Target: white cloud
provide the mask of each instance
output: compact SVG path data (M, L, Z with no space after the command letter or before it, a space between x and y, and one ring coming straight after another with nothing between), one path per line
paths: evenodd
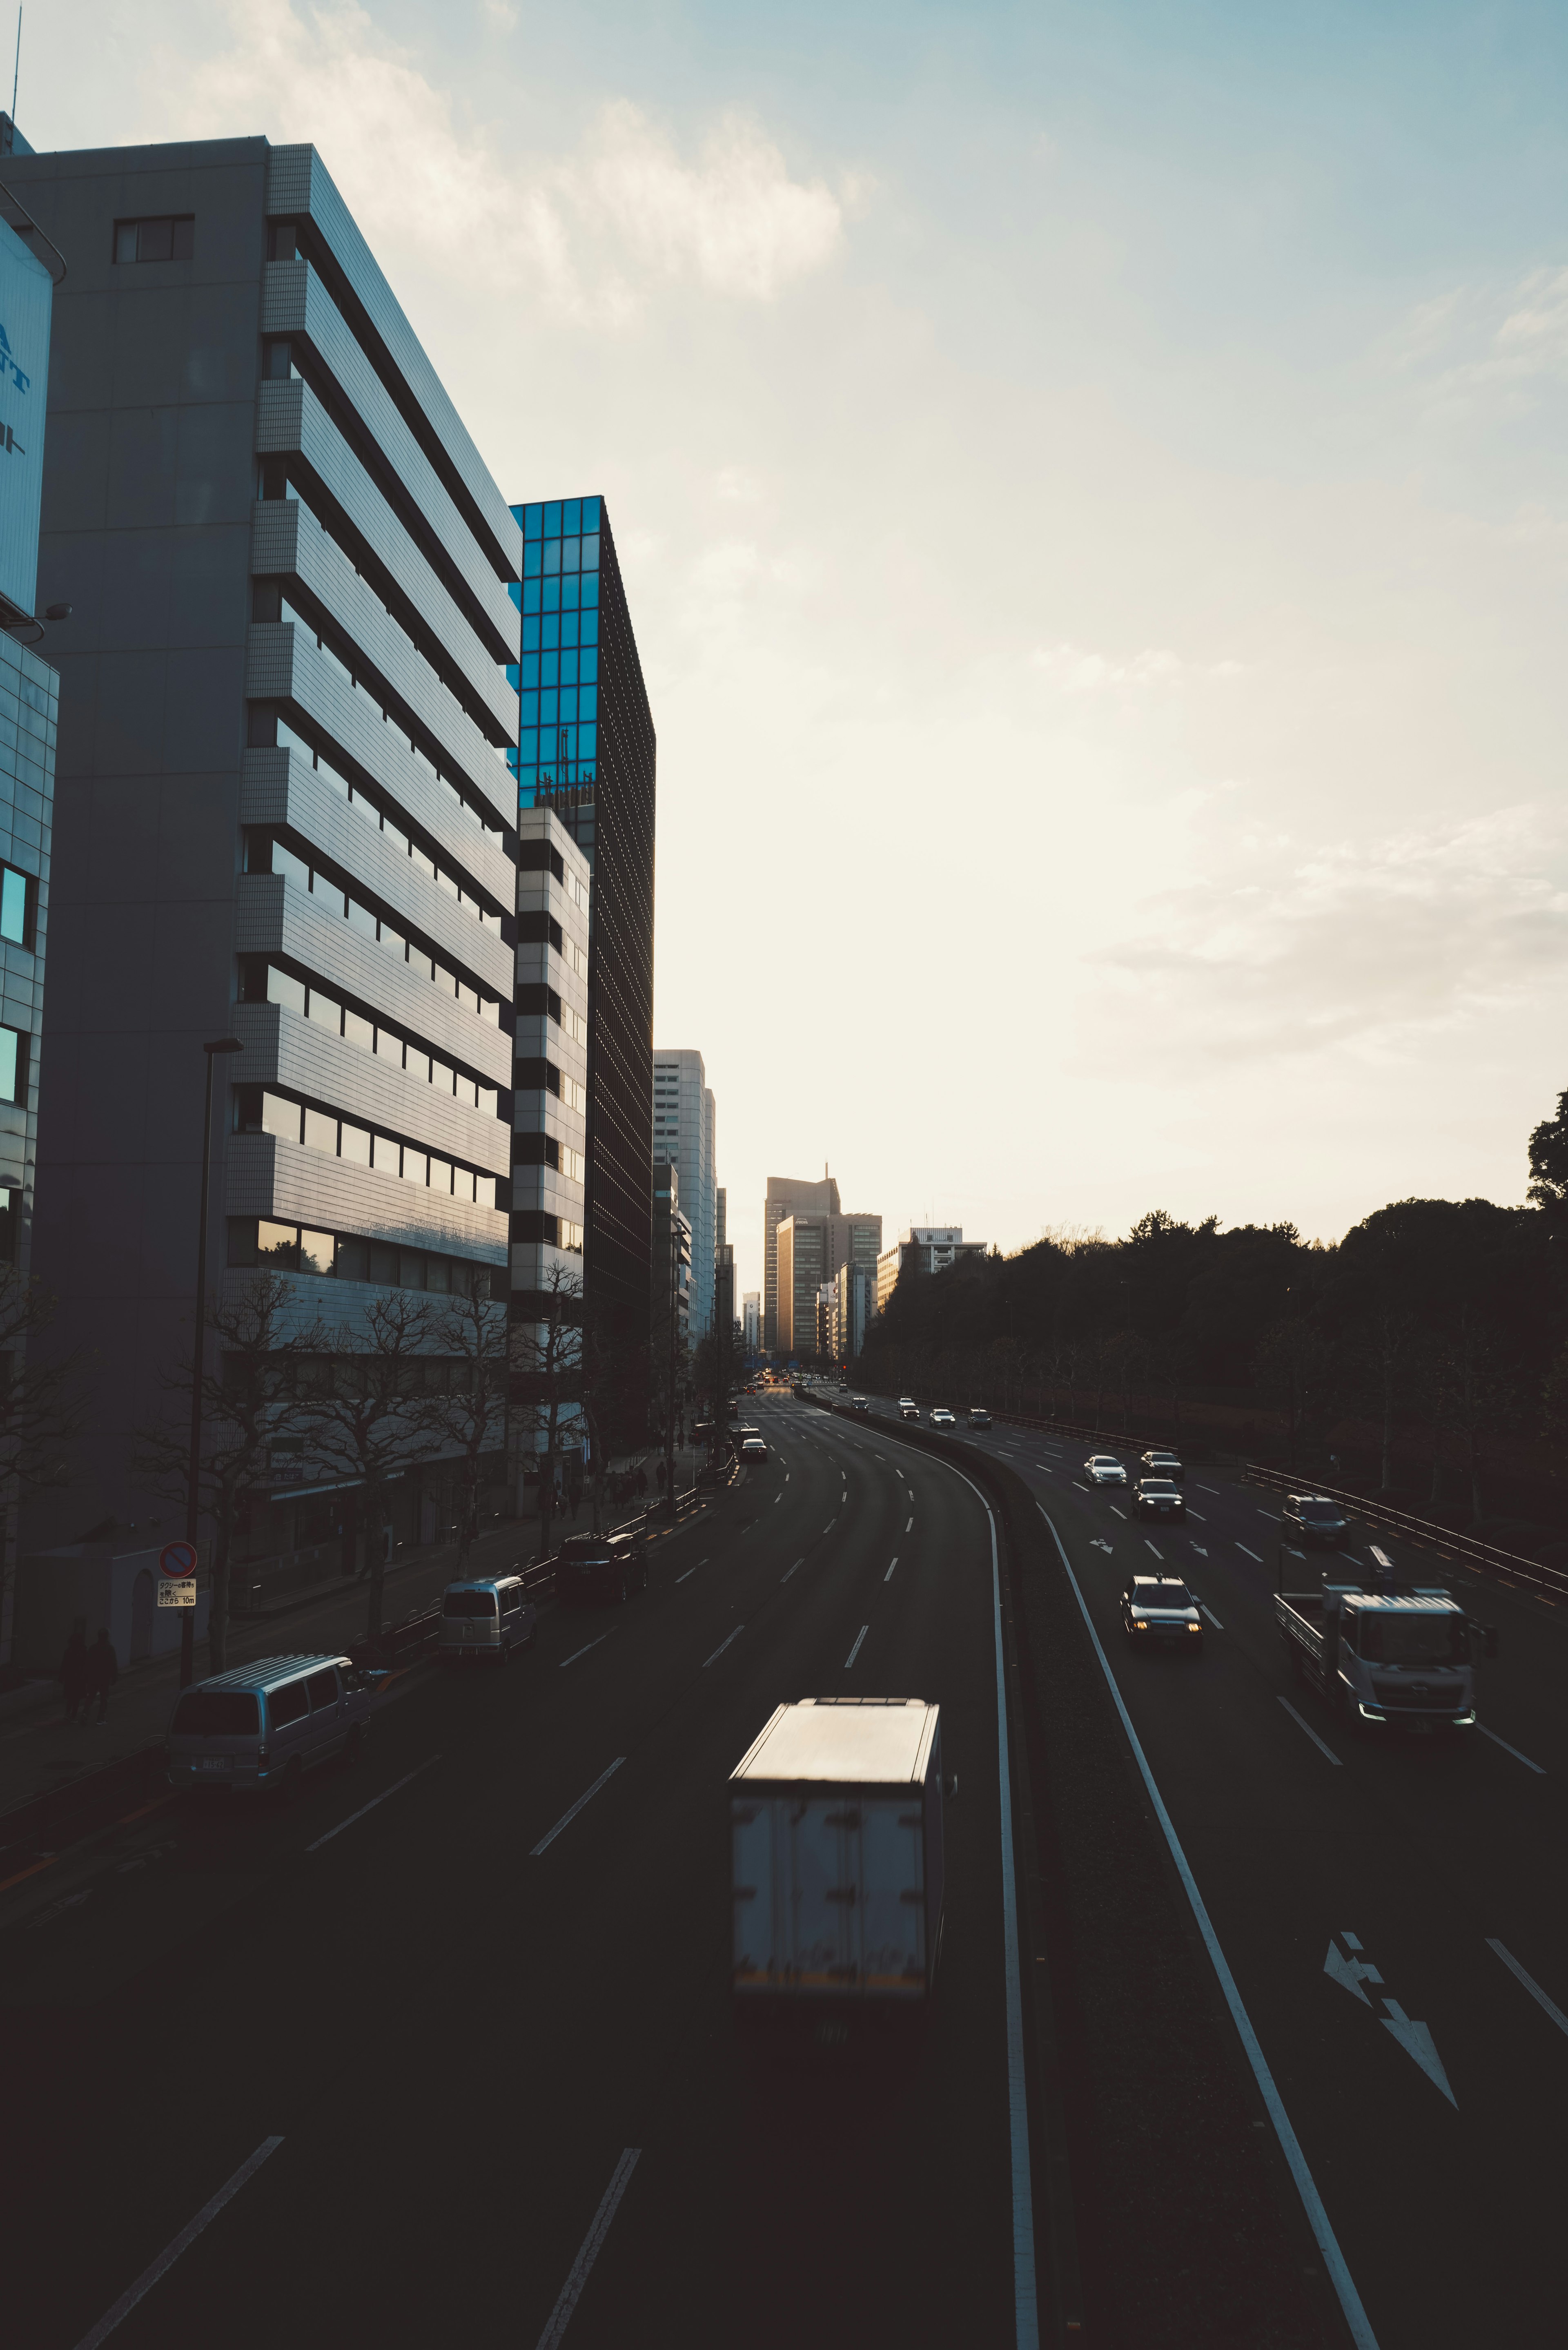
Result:
M515 152L499 131L461 120L449 94L428 80L415 51L385 36L353 1L306 15L290 5L262 11L232 0L227 49L194 64L169 47L156 50L144 87L164 136L244 134L265 127L276 140L317 143L371 243L410 244L493 296L523 287L544 293L571 313L613 326L637 315L654 286L688 284L726 298L765 303L830 262L843 242L845 209L860 184L796 180L765 129L743 111L723 111L691 156L639 108L623 99L603 105L574 151L552 157ZM513 12L488 0L489 13L504 23Z
M1051 647L1035 649L1029 664L1057 690L1069 694L1095 694L1113 691L1134 694L1171 688L1189 681L1241 675L1243 665L1229 658L1209 664L1189 664L1167 648L1149 648L1120 660L1063 641Z

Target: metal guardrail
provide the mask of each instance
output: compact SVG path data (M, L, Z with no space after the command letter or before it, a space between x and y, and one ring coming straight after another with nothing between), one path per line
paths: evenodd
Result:
M1308 1480L1298 1472L1282 1471L1262 1464L1247 1463L1245 1472L1249 1480L1270 1491L1306 1492L1335 1501L1350 1513L1367 1523L1397 1534L1462 1560L1501 1578L1522 1583L1555 1596L1568 1596L1568 1574L1480 1541L1359 1494Z

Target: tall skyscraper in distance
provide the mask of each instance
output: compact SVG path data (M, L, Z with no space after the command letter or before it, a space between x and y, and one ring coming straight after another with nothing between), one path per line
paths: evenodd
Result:
M825 1292L832 1299L838 1271L845 1265L863 1269L870 1280L873 1298L881 1237L881 1216L850 1212L821 1214L796 1211L775 1226L777 1271L776 1346L784 1355L798 1357L820 1351L817 1306Z
M837 1183L826 1171L820 1183L804 1179L768 1177L764 1205L763 1347L771 1352L780 1345L778 1308L778 1264L777 1229L780 1222L794 1213L836 1214L840 1211Z
M716 1242L718 1246L722 1247L727 1244L727 1210L726 1191L724 1187L718 1187L716 1192Z
M507 672L518 692L518 748L514 760L520 806L550 808L587 857L592 877L589 950L585 1283L587 1306L614 1348L623 1377L621 1439L639 1441L646 1422L652 1203L652 1033L656 736L607 510L599 496L525 503L512 509L522 529L521 624L516 662Z
M680 1201L691 1225L691 1335L693 1344L710 1333L713 1323L718 1192L715 1181L716 1112L713 1093L706 1086L704 1063L700 1051L654 1049L653 1147L657 1157L667 1157L680 1167Z

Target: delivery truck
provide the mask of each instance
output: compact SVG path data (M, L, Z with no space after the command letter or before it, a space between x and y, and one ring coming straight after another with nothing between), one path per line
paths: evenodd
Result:
M1463 1731L1476 1725L1473 1660L1478 1652L1496 1654L1496 1631L1473 1621L1444 1586L1405 1585L1367 1593L1358 1584L1325 1581L1318 1587L1286 1592L1283 1586L1285 1552L1274 1603L1276 1624L1295 1679L1318 1690L1333 1709L1367 1730L1417 1732Z
M940 1951L943 1917L943 1799L940 1708L922 1700L816 1699L780 1705L731 1775L732 1985L735 2002L759 2008L837 2002L918 2010L933 1993Z

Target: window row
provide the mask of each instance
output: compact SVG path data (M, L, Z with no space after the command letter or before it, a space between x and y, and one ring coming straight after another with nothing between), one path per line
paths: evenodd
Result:
M583 532L599 531L602 502L597 496L569 500L529 503L512 508L514 518L521 523L525 541L571 536Z
M588 883L574 870L568 871L559 852L547 841L539 837L520 839L517 849L517 868L520 872L550 872L573 901L587 912L589 906Z
M544 944L553 949L566 965L584 980L587 978L588 960L587 951L565 935L559 923L545 911L527 910L519 913L517 920L517 941L519 945Z
M499 1089L484 1084L431 1054L422 1044L358 1012L334 994L258 957L246 957L242 971L242 1001L276 1003L342 1037L414 1078L493 1118L500 1114Z
M534 727L525 724L520 730L517 757L520 768L527 768L542 762L597 760L597 725L565 725Z
M441 787L465 816L486 830L499 832L502 827L491 812L468 799L462 789L462 778L452 775L405 728L398 713L384 702L380 689L355 660L351 645L341 652L332 639L323 636L317 625L271 581L259 581L256 586L255 618L274 618L293 626L314 645L330 668L408 747L418 764ZM485 745L496 759L503 755L496 745ZM269 608L275 600L276 611Z
M580 721L596 722L597 713L597 688L591 686L558 688L549 688L535 691L525 687L519 692L520 724L525 728L538 724L576 723Z
M545 1057L518 1058L514 1065L514 1087L519 1095L542 1096L546 1093L560 1099L565 1106L585 1116L587 1112L586 1087L576 1080L564 1074L556 1064Z
M495 1177L456 1163L337 1116L335 1111L315 1108L273 1089L252 1085L234 1088L236 1131L264 1133L389 1174L416 1185L492 1211L495 1206Z
M587 1019L569 1006L565 1006L558 993L543 983L529 983L518 985L515 991L515 1009L524 1015L545 1016L560 1026L563 1032L586 1047L588 1040Z
M556 1217L540 1211L526 1210L513 1212L510 1222L511 1239L516 1243L545 1245L580 1253L583 1247L583 1228L580 1222Z
M599 566L599 537L597 533L524 544L524 581L538 576L552 577L564 574L597 572Z
M532 615L522 621L521 653L524 658L536 653L547 656L558 650L564 655L573 649L597 648L599 644L600 620L597 609L580 609ZM572 674L564 669L556 679L543 671L538 683L573 682ZM597 675L597 666L592 671L579 667L576 681L594 681ZM509 681L514 684L521 681L509 677ZM514 593L520 598L520 586Z
M553 577L527 577L522 583L522 608L524 618L597 608L598 602L599 577L597 572Z
M113 259L116 264L192 259L193 255L193 215L177 215L117 221L114 225Z
M294 851L270 831L252 830L246 838L246 871L279 875L313 896L325 910L334 911L367 938L376 940L445 994L454 996L463 1008L493 1025L500 1025L500 1002L451 971L419 942L408 937L347 890L334 871Z
M586 1160L583 1153L543 1132L533 1131L514 1134L512 1158L514 1166L545 1167L579 1184L586 1180Z
M35 878L5 864L0 864L0 938L31 951L34 947L36 932L36 881Z
M509 667L508 678L520 691L597 686L599 672L599 655L596 647L547 651L524 651L519 663ZM592 715L592 712L582 712L583 716Z
M422 1290L438 1295L504 1295L506 1276L503 1270L438 1253L350 1235L339 1235L252 1217L228 1219L228 1264L236 1269L262 1268Z

